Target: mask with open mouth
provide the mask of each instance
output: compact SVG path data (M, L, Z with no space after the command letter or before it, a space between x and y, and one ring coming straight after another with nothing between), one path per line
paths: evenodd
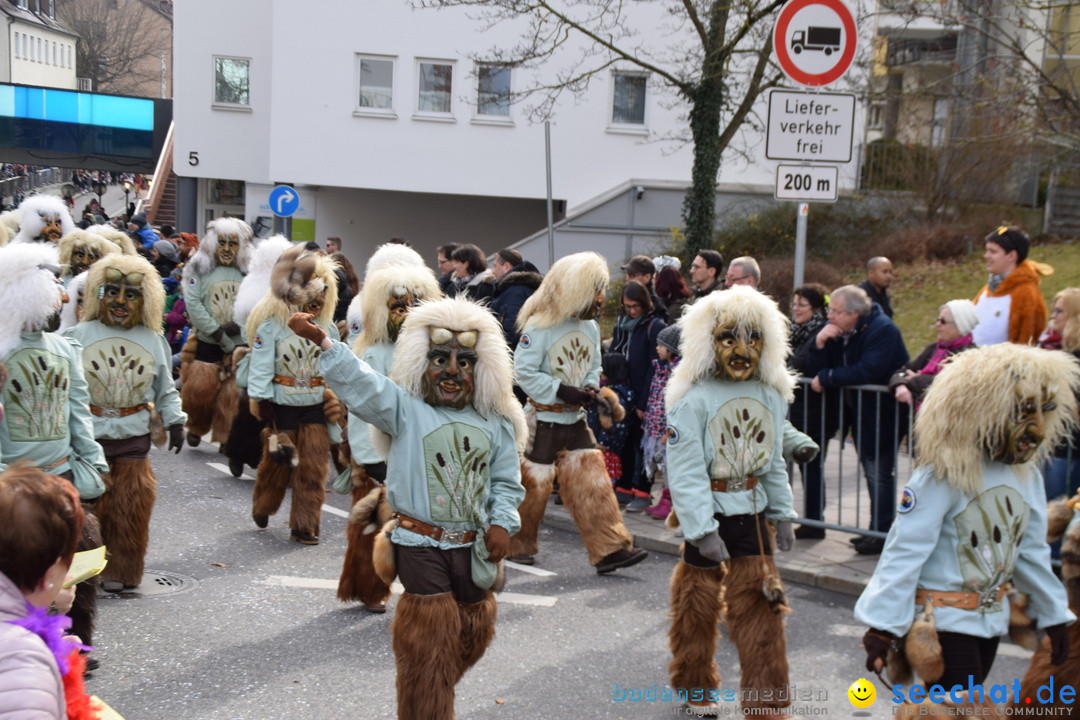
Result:
M1044 439L1045 425L1044 414L1056 408L1053 395L1044 388L1038 397L1032 396L1019 399L1014 409L1012 418L1000 440L999 445L993 453L993 460L1007 464L1018 464L1026 462L1034 456Z
M390 340L396 342L400 329L410 310L416 302L415 296L409 291L395 289L387 301L388 314L386 327Z
M143 296L142 283L145 275L136 272L125 275L119 270L109 267L105 272L105 281L99 290L100 295L101 309L98 316L103 324L126 329L133 328L141 322L143 307Z
M231 266L235 265L239 250L240 242L236 234L223 234L218 237L218 247L216 253L217 264L224 266Z
M87 270L94 263L100 259L101 255L91 248L84 245L80 245L73 248L71 253L70 268L70 272L72 276L76 276Z
M427 356L427 365L422 378L423 399L430 405L461 409L472 402L475 385L475 370L477 358L475 348L478 338L477 331L454 331L444 328L432 327L429 332L429 350Z
M745 381L752 379L757 372L762 350L762 341L761 332L754 328L736 325L722 324L715 329L714 338L716 365L716 376L722 380Z
M61 222L61 216L52 214L40 213L38 214L45 225L36 240L46 242L58 243L63 233Z

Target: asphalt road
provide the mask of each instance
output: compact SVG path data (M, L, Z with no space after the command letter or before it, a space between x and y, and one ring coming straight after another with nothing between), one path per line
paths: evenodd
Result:
M250 519L251 481L229 477L214 446L205 443L178 456L152 451L159 484L144 582L137 592L101 599L95 654L102 665L87 682L89 691L102 697L129 720L176 718L187 720L310 718L395 718L394 664L388 631L395 604L382 616L337 601L334 593L344 551L346 496L328 495L319 546L304 546L288 541L287 506L260 532ZM480 662L458 683L457 718L520 720L543 718L663 718L682 715L671 702L615 700L619 692L662 690L667 682L667 584L676 558L654 554L634 568L600 578L588 564L577 534L544 528L537 568L508 570L508 588L500 599L496 639ZM846 697L847 686L864 674L858 642L863 630L851 616L854 598L804 586L788 585L794 613L788 619L790 676L797 698L792 710L805 717L852 717L855 710ZM1026 652L1011 646L1002 651L988 682L1011 682L1026 666ZM717 658L726 688L737 689L738 663L734 647L722 640ZM890 717L888 692L878 684L878 699L865 717Z

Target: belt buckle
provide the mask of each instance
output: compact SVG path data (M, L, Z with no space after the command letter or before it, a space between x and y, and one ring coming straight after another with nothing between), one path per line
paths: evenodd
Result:
M104 418L122 418L122 411L120 408L106 407L102 407L100 411L100 416Z
M467 531L463 530L452 530L443 528L440 540L450 544L464 544Z
M295 387L306 388L310 386L310 380L308 379L295 378L295 382L294 383Z
M727 492L738 492L746 490L747 478L744 477L740 478L727 480Z
M998 602L996 588L987 594L980 593L978 597L978 607L984 609L993 608Z

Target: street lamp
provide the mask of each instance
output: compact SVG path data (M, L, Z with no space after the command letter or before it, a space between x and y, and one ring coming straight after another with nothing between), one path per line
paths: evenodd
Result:
M99 181L95 181L92 186L93 190L98 196L99 202L100 206L102 202L102 195L106 192L107 188L106 183Z
M125 210L130 207L129 204L129 194L132 187L132 182L129 180L124 180L122 184L124 190L125 196Z

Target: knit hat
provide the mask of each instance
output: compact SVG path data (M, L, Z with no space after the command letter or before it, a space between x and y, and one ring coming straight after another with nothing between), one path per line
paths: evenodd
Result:
M657 343L665 348L675 356L681 355L679 347L681 331L678 325L670 325L661 330L657 337Z
M163 257L174 262L179 261L179 255L177 247L170 240L158 240L153 245L153 249L155 250Z
M947 302L945 305L950 311L957 329L961 336L970 334L979 321L974 303L966 299L958 299Z
M658 272L665 267L672 267L677 271L681 269L681 261L676 257L668 255L660 255L652 259L657 272Z

